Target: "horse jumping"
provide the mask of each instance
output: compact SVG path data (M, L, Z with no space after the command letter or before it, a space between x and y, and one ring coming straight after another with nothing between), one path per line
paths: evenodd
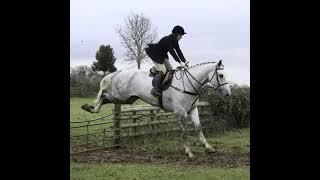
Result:
M201 127L197 105L199 101L200 90L205 84L210 86L216 90L221 96L227 96L231 94L230 87L226 80L224 73L224 67L221 60L218 63L212 62L203 63L192 66L188 70L180 68L176 70L171 84L169 88L162 92L162 101L163 109L175 113L182 133L182 137L184 144L185 152L189 157L193 157L193 154L190 149L187 131L187 121L190 118L194 125L197 133L207 152L213 152L217 151L213 147L209 145L204 135ZM140 70L120 70L106 75L100 82L100 89L94 105L83 105L82 109L92 113L99 113L101 105L108 103L133 104L138 99L155 106L160 107L158 98L153 96L150 92L153 87L152 84L152 79L147 72ZM177 76L181 76L178 79Z

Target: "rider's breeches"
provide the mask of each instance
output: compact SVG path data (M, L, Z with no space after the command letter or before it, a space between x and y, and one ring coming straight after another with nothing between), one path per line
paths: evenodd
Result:
M173 70L173 68L168 59L166 57L164 60L164 63L162 64L157 63L153 61L153 64L154 62L156 68L158 71L162 71L164 75L165 73L166 75L167 70Z

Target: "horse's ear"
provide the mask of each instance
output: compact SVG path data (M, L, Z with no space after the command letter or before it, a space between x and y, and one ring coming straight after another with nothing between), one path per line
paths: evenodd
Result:
M218 63L218 67L220 67L222 63L222 61L221 59Z

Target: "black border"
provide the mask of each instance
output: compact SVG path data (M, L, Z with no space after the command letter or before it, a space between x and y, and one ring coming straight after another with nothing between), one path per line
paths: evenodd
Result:
M2 45L6 46L5 47L2 58L3 88L7 92L3 92L3 97L8 99L3 100L3 112L1 136L5 141L1 149L3 152L2 164L4 168L2 172L7 173L9 178L12 179L17 176L24 179L29 176L33 179L70 179L69 132L69 110L70 112L69 100L70 42L70 5L69 1L62 1L20 2L14 2L10 5L2 6L8 11L4 13L5 20L2 25L3 33Z
M310 53L318 51L312 48L312 42L307 42L310 40L315 42L314 35L305 23L309 21L314 25L313 17L308 13L313 11L300 2L275 2L277 3L255 1L251 0L251 11L250 15L251 23L251 35L250 60L251 68L250 76L251 102L250 149L250 179L292 179L307 179L313 173L316 166L312 165L312 161L315 161L316 152L314 143L318 140L313 140L316 136L314 133L319 131L317 126L311 125L318 116L312 117L312 111L316 112L319 110L312 108L318 105L311 105L317 103L316 98L317 89L316 84L318 75L316 74L318 66L311 64L315 61L316 57L310 57Z
M4 145L1 149L5 151L2 155L6 158L2 161L5 166L4 172L8 173L9 177L19 176L36 178L69 179L70 167L69 144L69 115L70 107L69 103L70 37L70 2L61 0L52 2L15 2L5 14L2 28L4 37L3 43L4 47L2 64L3 70L2 82L7 92L3 92L3 96L8 98L3 104L2 134ZM251 0L250 27L251 31L250 64L251 117L250 132L251 142L250 167L251 179L279 179L282 174L286 180L290 176L298 177L299 173L305 179L316 166L312 166L308 161L313 161L314 149L316 140L312 140L317 134L312 132L318 132L317 127L309 123L318 117L310 117L309 111L318 109L305 110L310 103L306 100L315 101L313 96L314 92L308 92L310 86L317 90L313 85L318 81L308 80L310 76L316 77L317 68L313 73L311 61L316 58L307 56L312 50L308 42L301 42L297 35L302 35L309 39L306 26L298 24L299 18L305 20L309 18L303 17L304 12L299 8L292 8L286 3L267 4L266 2ZM303 172L306 168L308 173ZM304 65L308 61L308 66Z

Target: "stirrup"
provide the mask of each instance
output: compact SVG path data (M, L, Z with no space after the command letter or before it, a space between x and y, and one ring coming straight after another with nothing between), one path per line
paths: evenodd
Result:
M151 94L156 97L162 95L160 94L162 93L157 90L151 90Z

